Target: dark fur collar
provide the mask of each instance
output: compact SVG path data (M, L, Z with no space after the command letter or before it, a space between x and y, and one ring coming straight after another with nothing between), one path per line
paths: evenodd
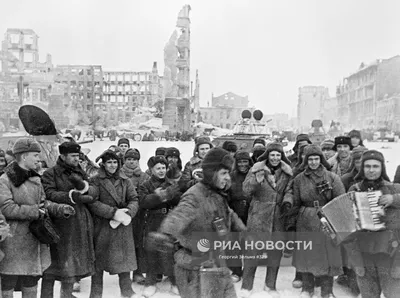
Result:
M5 172L14 186L17 187L21 186L25 181L32 177L40 177L40 175L36 172L32 170L28 171L20 167L17 162L13 161L5 170Z

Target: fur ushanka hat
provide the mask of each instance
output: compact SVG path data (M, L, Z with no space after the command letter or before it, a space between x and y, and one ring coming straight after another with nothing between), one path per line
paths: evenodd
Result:
M331 167L328 162L327 162L321 149L318 145L312 144L305 147L304 152L305 155L302 166L305 169L308 165L308 158L311 156L319 156L320 158L320 163L328 170L330 170Z
M259 156L257 160L258 162L266 160L268 161L269 153L275 151L281 153L281 161L282 161L289 165L291 164L289 160L287 158L284 152L282 144L278 143L269 143L266 148L266 151L260 156Z
M364 169L364 165L365 161L370 160L376 160L380 162L381 162L382 167L382 171L381 175L382 179L386 180L386 181L390 182L390 179L387 174L386 170L385 161L384 157L382 153L376 150L368 150L363 153L362 158L362 162L361 167L359 172L354 179L357 180L361 180L365 179Z

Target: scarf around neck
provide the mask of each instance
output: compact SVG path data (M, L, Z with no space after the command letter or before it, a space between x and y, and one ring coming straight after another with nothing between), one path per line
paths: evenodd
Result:
M122 166L122 170L126 175L127 177L132 178L134 176L138 177L140 176L142 172L139 166L137 166L133 168L128 167L127 164L125 164Z

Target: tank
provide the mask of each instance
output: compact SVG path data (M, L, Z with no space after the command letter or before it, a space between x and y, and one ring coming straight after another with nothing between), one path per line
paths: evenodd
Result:
M308 134L310 139L313 144L320 145L325 139L329 138L329 135L325 132L322 121L320 119L316 119L312 121L311 126L312 128Z
M217 147L221 147L225 141L233 141L237 146L238 150L243 150L249 152L251 152L253 145L254 140L258 138L264 139L267 143L271 142L270 136L271 136L267 123L271 121L261 122L263 115L262 111L258 110L254 110L253 116L249 110L244 110L241 115L241 119L234 124L233 131L231 134L224 135L213 139L212 144Z

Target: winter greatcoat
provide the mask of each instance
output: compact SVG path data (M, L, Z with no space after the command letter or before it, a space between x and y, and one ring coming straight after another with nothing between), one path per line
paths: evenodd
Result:
M181 196L178 185L171 182L167 179L159 179L153 175L151 178L139 186L139 203L140 209L143 209L144 215L142 246L140 248L140 255L139 266L143 272L148 272L150 271L157 274L171 275L172 271L172 267L170 272L165 272L163 265L163 257L157 252L150 252L145 249L146 239L148 233L157 231L168 212L178 204ZM163 192L161 196L154 193L157 188L161 188Z
M200 264L195 261L196 256L192 255L188 252L196 252L197 248L192 245L195 245L192 235L196 233L211 233L215 232L213 222L216 217L222 218L226 224L228 231L232 231L237 232L246 231L246 227L237 215L227 204L227 195L222 192L218 192L203 183L198 183L184 193L181 200L176 208L170 212L161 226L160 231L173 236L178 240L180 244L184 249L179 250L175 255L175 259L179 267L196 269L192 267Z
M0 273L7 275L18 275L41 276L44 270L50 266L50 252L49 247L45 244L41 244L33 234L29 231L29 224L34 220L39 219L39 210L38 205L42 202L52 217L62 217L63 212L59 205L45 200L45 193L41 184L39 175L24 178L24 174L25 170L21 169L15 161L6 168L5 172L0 178L0 208L2 213L10 226L10 233L13 237L7 237L4 242L0 242L0 249L5 253L5 257L0 263Z
M246 225L248 217L248 212L251 199L251 195L246 195L243 191L243 183L245 180L247 174L240 172L236 170L231 174L231 180L232 184L229 190L229 205Z
M144 216L144 210L139 209L135 216L132 220L132 225L135 245L138 254L137 257L139 259L141 258L139 249L142 245L143 236ZM121 170L133 183L136 192L138 193L140 184L144 183L144 182L150 178L150 176L142 171L139 166L133 170L128 168L124 165ZM138 270L141 270L140 266Z
M189 189L183 196L178 206L170 213L162 224L160 231L171 235L178 240L182 248L177 251L174 256L176 262L175 269L175 273L177 284L182 298L197 297L225 297L227 298L236 297L235 290L231 280L230 274L228 269L218 273L218 278L211 277L207 282L209 286L201 288L200 279L199 267L201 263L209 258L209 254L205 253L203 257L195 253L197 249L193 240L193 235L204 233L211 233L215 232L213 222L216 216L224 220L228 231L234 231L238 232L246 230L245 226L236 214L228 207L227 200L227 196L224 192L219 192L200 182ZM221 291L212 295L206 290L217 290Z
M265 171L264 180L261 184L256 181L256 175L250 169L243 184L243 190L244 194L251 196L251 200L247 224L247 227L250 232L256 232L265 233L268 237L274 232L285 232L284 223L281 217L280 207L286 202L293 204L292 185L291 177L293 176L292 170L289 165L281 161L281 166L273 175L267 166ZM274 240L283 240L283 234L281 235L275 234L279 238Z
M96 271L105 271L114 274L133 271L137 269L136 257L134 247L135 247L133 235L132 224L125 226L121 224L115 229L111 228L110 221L113 217L117 209L126 208L130 210L126 213L133 218L136 214L138 209L138 196L133 184L127 176L122 172L120 172L120 178L113 183L107 176L105 171L101 169L98 175L93 179L92 183L99 195L98 201L88 206L93 215L94 229L94 241L96 261Z
M297 241L312 241L312 249L302 249L295 250L295 256L293 264L299 272L311 273L317 276L327 275L332 276L338 275L342 273L342 264L340 247L334 245L330 238L323 233L321 223L317 215L317 208L313 206L315 201L318 201L321 207L336 197L345 193L344 187L338 175L330 172L321 165L317 170L312 171L308 168L294 179L293 188L294 209L297 210L293 213L297 215L296 232L305 234L297 234ZM324 180L328 182L332 188L323 194L319 194L316 185Z
M194 170L200 169L202 160L198 155L194 155L196 156L191 157L189 161L190 162L187 162L184 168L180 182L186 190L188 189L197 183L198 182L194 179L192 174Z
M86 174L80 167L72 168L66 165L59 156L56 166L45 171L42 177L42 182L46 195L47 199L54 202L68 204L73 206L75 210L75 215L69 219L63 220L54 220L54 223L62 235L60 242L54 245L50 245L52 260L51 266L46 270L45 274L51 275L58 280L71 282L77 277L85 277L95 274L95 257L93 241L93 220L86 204L79 203L73 204L69 197L69 191L74 189L74 185L70 182L69 177L72 173L79 175L83 180L87 178ZM88 194L95 198L98 196L94 187L90 185Z

